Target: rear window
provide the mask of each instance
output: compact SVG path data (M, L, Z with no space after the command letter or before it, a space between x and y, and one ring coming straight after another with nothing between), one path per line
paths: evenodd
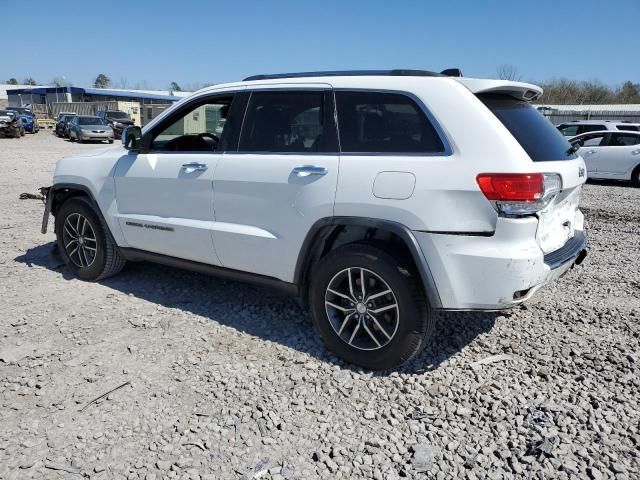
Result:
M445 151L444 145L434 127L416 103L410 98L401 94L377 92L336 92L336 97L341 151L345 153L441 153Z
M638 126L632 125L619 124L618 126L617 124L617 129L620 130L636 131L640 131L640 129Z
M554 161L575 159L577 155L567 153L571 146L565 137L537 110L527 102L518 100L506 95L498 95L480 94L480 99L502 123L519 143L533 161Z

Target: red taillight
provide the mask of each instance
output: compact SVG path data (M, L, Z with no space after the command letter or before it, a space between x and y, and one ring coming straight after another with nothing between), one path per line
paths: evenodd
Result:
M545 180L544 174L540 173L520 174L485 173L477 175L477 182L481 190L487 199L498 201L531 202L537 202L544 196L545 190L544 182Z

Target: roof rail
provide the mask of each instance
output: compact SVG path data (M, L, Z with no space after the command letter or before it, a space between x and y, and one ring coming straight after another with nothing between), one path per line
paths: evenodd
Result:
M340 71L325 71L305 72L274 74L262 74L250 76L243 79L245 81L292 78L311 77L349 76L421 76L428 77L451 76L462 76L460 69L448 69L440 73L422 70L404 69L395 69L391 70L362 70ZM460 75L453 75L454 71Z

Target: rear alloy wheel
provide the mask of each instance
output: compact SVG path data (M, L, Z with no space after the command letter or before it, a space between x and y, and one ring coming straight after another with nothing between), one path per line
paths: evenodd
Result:
M86 198L82 197L75 197L66 201L59 207L55 217L55 228L59 252L71 271L80 279L91 281L100 280L116 274L123 268L125 261L115 244L107 232L107 227Z
M429 337L433 328L432 315L418 276L412 273L413 268L377 248L363 244L352 244L335 250L322 259L313 273L310 292L311 313L316 327L327 347L346 361L374 370L393 368L408 360L418 353Z

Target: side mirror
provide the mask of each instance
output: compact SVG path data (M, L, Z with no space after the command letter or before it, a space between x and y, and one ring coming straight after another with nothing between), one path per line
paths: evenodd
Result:
M141 128L137 126L128 126L123 130L122 135L122 143L125 148L129 150L136 150L139 146L142 134L141 133Z

